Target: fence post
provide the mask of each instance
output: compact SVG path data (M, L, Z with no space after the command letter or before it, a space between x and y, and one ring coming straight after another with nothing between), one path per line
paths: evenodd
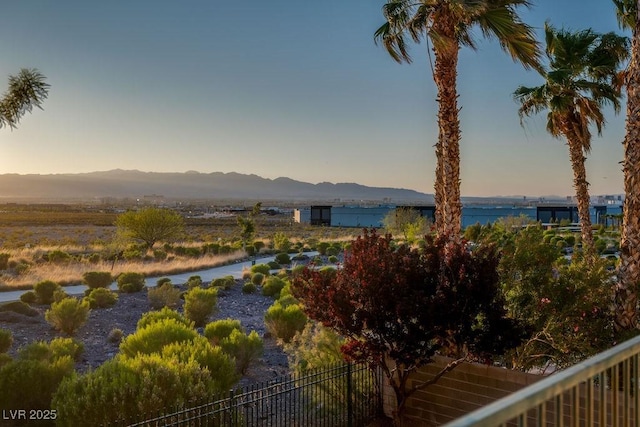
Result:
M353 402L352 379L352 366L351 362L347 362L347 413L348 411L347 426L349 427L353 427Z

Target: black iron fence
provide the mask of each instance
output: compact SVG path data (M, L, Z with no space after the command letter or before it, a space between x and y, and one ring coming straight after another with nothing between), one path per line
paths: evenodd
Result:
M232 391L226 396L220 396L213 401L201 402L180 408L172 408L156 414L142 414L135 420L120 420L116 425L142 427L179 426L200 427L281 426L286 427L341 426L350 427L365 426L382 412L381 374L361 365L341 364L326 369L307 372L303 375L288 375L271 381L240 388Z

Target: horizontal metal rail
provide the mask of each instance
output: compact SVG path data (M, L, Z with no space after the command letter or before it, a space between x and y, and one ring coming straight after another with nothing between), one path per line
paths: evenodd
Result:
M446 427L474 427L515 426L629 426L640 425L639 413L640 403L638 381L639 369L640 335L567 369L553 374L548 377L447 424Z

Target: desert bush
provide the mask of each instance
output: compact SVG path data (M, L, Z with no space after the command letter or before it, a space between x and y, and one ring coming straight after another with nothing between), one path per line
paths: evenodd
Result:
M251 267L251 273L260 273L264 275L268 275L269 274L271 269L269 265L267 264L256 264Z
M36 303L38 299L37 294L33 291L27 291L20 296L20 300L25 303L30 304Z
M172 343L181 343L194 340L198 334L193 328L173 319L169 319L165 318L154 322L138 330L124 339L120 345L120 354L125 357L132 358L139 354L145 354L160 353L163 347Z
M233 330L242 330L240 321L236 319L227 318L225 319L214 321L207 324L204 329L204 336L210 341L212 345L219 345L221 340L229 336Z
M163 307L167 307L172 308L177 307L180 301L181 291L173 286L170 281L164 283L154 288L148 288L147 295L150 306L155 310L161 309Z
M203 282L202 277L198 275L194 275L189 277L186 283L187 287L190 289L195 288L193 287L198 287L202 286Z
M257 288L255 284L250 281L248 281L244 283L242 287L242 292L245 294L251 294L256 292Z
M109 333L107 337L107 341L111 343L118 344L122 341L124 334L122 330L118 328L113 328Z
M286 282L280 278L275 276L268 276L264 281L262 288L262 294L266 296L270 296L278 299L281 289L285 286Z
M271 261L266 264L269 266L270 270L274 270L282 268L281 267L280 263L279 263L275 261Z
M125 272L117 276L117 284L120 291L126 293L132 293L141 291L145 286L145 282L144 275L140 273L132 272Z
M215 288L222 288L226 290L228 290L232 288L235 284L235 280L233 276L229 275L228 276L220 277L221 278L216 278L211 282L211 286Z
M96 253L93 253L88 256L87 261L91 264L96 264L100 262L101 258L100 254Z
M221 339L220 346L224 352L234 357L236 362L236 368L239 373L244 375L251 364L263 354L264 346L262 340L255 330L248 335L237 329L233 329L228 337Z
M254 285L258 286L262 284L264 280L265 276L263 273L257 272L255 273L253 273L251 277L251 281Z
M337 256L329 256L328 259L329 262L333 264L339 263L338 262L339 260Z
M156 261L161 261L166 260L168 255L166 251L161 249L156 249L154 250L153 251L153 256Z
M19 408L27 411L47 409L51 408L52 396L64 378L72 375L74 371L74 363L71 357L65 356L52 361L40 360L13 360L0 368L0 408Z
M118 295L110 290L105 288L96 288L91 290L89 294L86 298L89 304L89 307L93 309L96 308L104 308L111 307L116 304L118 299Z
M326 255L326 252L329 247L330 247L330 243L326 242L319 242L316 247L316 249L319 253L321 255Z
M325 254L328 256L337 256L340 250L333 246L331 246L326 249Z
M0 368L1 368L9 363L13 361L13 359L9 354L5 353L0 353Z
M171 283L171 279L168 277L163 277L156 280L156 286L161 286L166 283Z
M72 259L71 255L66 252L59 250L55 250L50 252L46 255L47 260L52 263L57 264L65 264L69 263Z
M53 281L49 280L45 280L39 282L34 285L34 291L37 297L37 302L40 304L50 304L54 302L54 292L60 288L59 284Z
M279 301L275 301L273 305L268 308L265 314L265 324L268 331L274 336L286 343L291 341L295 334L303 330L307 321L307 317L302 310L300 304L295 304L284 307Z
M90 289L101 288L108 288L111 284L113 282L113 278L110 272L90 271L83 274L83 283L87 285Z
M84 345L82 342L72 338L63 338L60 337L52 339L48 346L51 353L50 361L66 356L70 356L74 361L79 361L84 350Z
M253 242L253 246L256 252L260 252L261 249L265 247L265 243L264 242L259 240L260 241L255 241Z
M172 309L165 307L158 311L151 311L146 313L142 315L136 326L137 330L142 329L151 324L161 320L168 319L172 319L186 326L186 327L193 328L194 326L193 322L188 320L180 313Z
M311 369L321 369L336 365L344 361L344 357L341 351L341 347L346 341L330 329L317 322L307 322L305 327L301 333L295 335L291 342L285 345L284 349L287 354L290 368L297 373L303 373Z
M306 267L303 265L297 265L292 268L292 276L294 277L302 273Z
M120 419L132 421L163 412L167 409L190 402L202 400L227 390L208 371L193 360L186 363L176 363L176 358L164 358L157 354L152 355L140 355L134 358L118 358L106 362L94 371L85 374L71 377L62 382L53 397L52 406L58 413L57 426L68 426L73 427L81 425L113 425Z
M54 328L67 334L72 336L86 322L90 310L88 301L80 301L75 298L66 298L58 302L54 302L49 310L45 311L45 318Z
M10 254L6 253L0 253L0 270L6 270L9 268L9 264Z
M184 343L173 343L166 346L162 349L162 356L166 359L176 359L181 363L197 362L202 368L207 368L212 378L218 383L218 387L228 390L236 383L239 378L235 371L235 363L231 356L218 346L212 346L205 337L199 336L192 341Z
M31 307L27 304L22 301L12 301L4 304L0 304L0 312L5 311L10 311L27 316L32 317L38 316L39 312Z
M274 257L275 262L279 264L280 265L287 265L291 263L291 259L289 255L286 253L279 253Z
M4 329L0 328L0 353L6 353L11 347L13 343L13 335L11 331L9 330Z
M209 289L195 288L185 293L184 314L186 318L193 321L196 326L203 326L210 315L215 311L217 302L217 289L213 288Z
M288 238L284 233L280 232L276 232L273 237L273 246L276 251L281 252L288 252L291 246L291 243Z
M21 275L26 273L29 269L30 268L30 264L26 262L18 262L14 268L14 270L17 275Z

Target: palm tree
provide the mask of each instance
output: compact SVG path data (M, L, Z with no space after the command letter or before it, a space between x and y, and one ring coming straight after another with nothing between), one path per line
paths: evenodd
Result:
M623 169L625 198L623 210L623 218L620 251L621 257L618 272L618 281L615 300L616 306L616 326L618 330L632 330L638 328L638 288L640 284L640 113L640 45L640 1L634 0L612 0L617 9L618 20L621 27L632 30L632 37L630 61L625 74L625 84L627 92L626 131L623 143L624 149Z
M521 118L546 110L547 114L547 131L556 138L563 136L567 141L573 172L584 253L592 260L595 256L595 252L589 208L590 200L585 165L586 155L590 152L591 144L590 124L594 124L599 135L605 123L602 107L608 104L613 106L616 113L620 110L620 87L616 83L620 66L628 58L628 39L614 33L598 34L589 29L575 32L557 30L547 23L545 27L546 53L549 63L549 70L538 70L545 81L542 85L535 87L520 86L514 93L515 99L520 103L519 114Z
M424 38L431 43L435 59L432 71L437 90L437 99L439 104L438 119L439 132L436 147L437 166L435 183L436 231L456 239L460 236L462 209L460 198L460 142L461 136L457 100L457 65L460 46L476 47L471 30L477 24L484 37L496 38L504 50L527 67L538 67L539 50L532 29L521 21L516 12L518 6L530 7L529 0L390 0L382 7L386 22L375 32L375 40L382 43L395 61L411 63L406 43L408 37L418 44Z
M0 99L0 128L8 125L11 129L16 128L22 116L27 112L31 112L34 106L42 109L42 103L47 96L50 85L45 82L45 78L40 72L35 69L21 69L17 76L9 75L9 89Z

